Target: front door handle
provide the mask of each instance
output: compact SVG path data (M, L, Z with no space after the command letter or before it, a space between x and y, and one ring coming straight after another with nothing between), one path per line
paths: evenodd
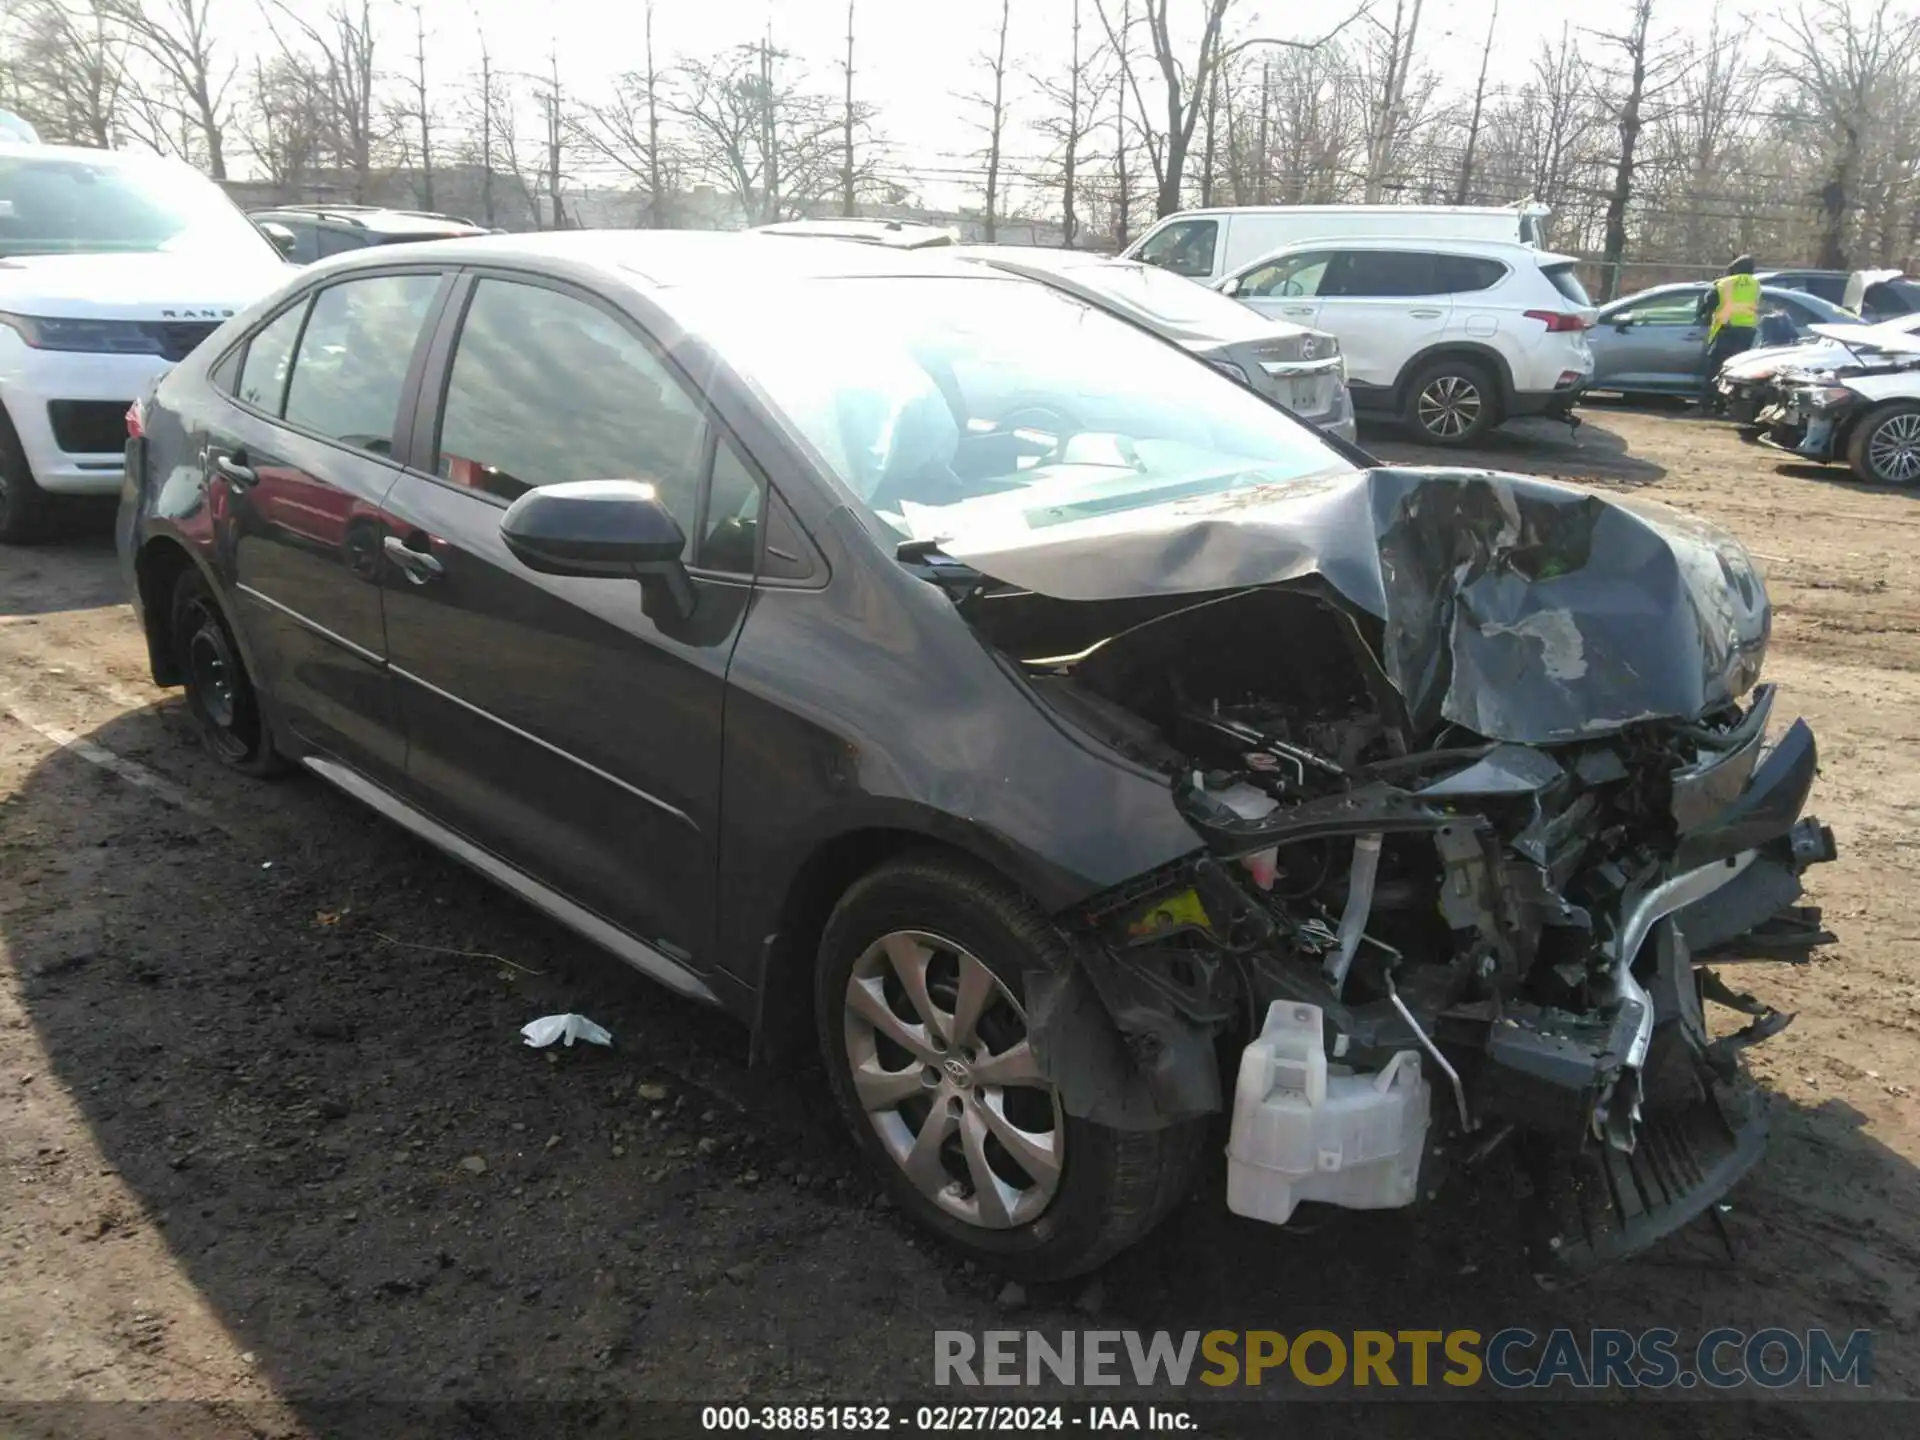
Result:
M218 473L237 486L251 487L257 483L259 478L255 470L231 455L222 454L216 456L214 463Z
M435 556L423 550L413 548L401 536L389 535L382 540L384 553L397 564L414 584L424 584L444 574L444 566Z

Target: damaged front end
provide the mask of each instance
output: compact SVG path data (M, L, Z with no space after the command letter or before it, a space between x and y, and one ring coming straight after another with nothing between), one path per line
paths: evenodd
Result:
M1192 855L1098 897L1067 918L1080 958L1067 972L1026 977L1034 1046L1067 1111L1120 1128L1230 1111L1229 1205L1279 1223L1304 1199L1368 1209L1405 1205L1440 1188L1443 1167L1506 1150L1533 1175L1541 1257L1575 1266L1631 1254L1707 1209L1759 1158L1766 1132L1738 1053L1788 1022L1722 983L1709 962L1803 958L1830 937L1800 900L1802 871L1834 856L1831 834L1802 813L1817 767L1812 733L1796 720L1771 741L1776 692L1756 683L1769 625L1764 591L1743 550L1716 531L1543 482L1465 471L1381 470L1264 496L1210 497L1123 532L946 542L944 551L986 577L961 608L1062 723L1161 778L1201 843ZM1750 1023L1715 1040L1706 1005L1730 1006ZM1222 1052L1239 1066L1232 1094L1222 1082Z

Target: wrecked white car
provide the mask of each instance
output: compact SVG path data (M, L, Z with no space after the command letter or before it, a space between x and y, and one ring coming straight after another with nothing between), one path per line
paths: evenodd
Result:
M1840 352L1805 368L1782 371L1772 382L1773 398L1754 417L1762 443L1810 461L1847 464L1858 478L1869 483L1906 487L1920 483L1920 335L1884 326L1872 327L1870 342L1842 327L1814 327L1838 343Z

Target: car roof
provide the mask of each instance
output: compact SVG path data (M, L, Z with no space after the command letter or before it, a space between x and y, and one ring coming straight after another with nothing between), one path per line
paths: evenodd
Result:
M822 238L761 236L753 233L686 230L582 230L477 236L458 247L461 264L498 263L548 269L567 268L595 270L616 281L640 288L676 288L722 283L738 288L744 271L757 281L872 276L939 276L1019 283L979 265L959 265L950 258L951 247L901 249ZM407 254L408 246L387 246L377 252L359 251L323 262L335 270L386 265ZM420 257L444 262L446 253L438 247L422 245Z
M1391 236L1385 237L1330 236L1305 238L1276 247L1248 263L1236 267L1232 274L1244 274L1279 257L1326 248L1345 250L1414 250L1494 258L1513 261L1530 260L1541 266L1578 264L1576 257L1543 251L1518 241L1491 240L1445 236Z
M1665 295L1706 290L1720 276L1690 281L1668 282L1641 290L1606 303L1601 309L1612 310L1633 303ZM1837 314L1846 314L1843 308L1812 292L1781 286L1769 286L1765 284L1765 276L1755 275L1762 283L1763 295L1787 297L1816 309L1832 310Z
M935 226L889 219L845 217L781 222L754 227L753 233L786 237L833 238L905 248L953 246L956 242L953 232Z
M78 161L119 168L137 168L158 167L176 170L193 168L174 158L144 151L124 151L99 148L7 140L0 142L0 158Z
M1356 204L1215 206L1181 210L1165 218L1216 217L1242 215L1341 214L1357 213L1368 214L1432 214L1439 213L1518 217L1528 214L1547 214L1549 210L1535 202L1525 202L1516 205L1498 206L1460 206L1445 204L1402 204L1390 203Z
M397 234L444 235L450 231L484 233L483 228L464 218L429 213L354 206L293 205L248 210L249 217L256 220L298 220L333 223L349 228Z

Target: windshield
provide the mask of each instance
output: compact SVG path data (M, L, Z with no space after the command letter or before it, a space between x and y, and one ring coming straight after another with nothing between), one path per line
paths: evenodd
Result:
M1121 308L1186 332L1221 339L1271 335L1275 322L1195 281L1150 265L1128 262L1077 266L1060 272L1067 281L1107 298Z
M0 156L0 256L157 252L250 262L277 256L271 245L214 184L182 166L122 162L103 153L101 159Z
M872 515L901 537L934 540L1105 517L1167 501L1353 469L1312 431L1206 364L1081 301L1033 283L986 277L865 277L810 280L787 289L775 306L711 292L681 297L695 327L759 386Z

